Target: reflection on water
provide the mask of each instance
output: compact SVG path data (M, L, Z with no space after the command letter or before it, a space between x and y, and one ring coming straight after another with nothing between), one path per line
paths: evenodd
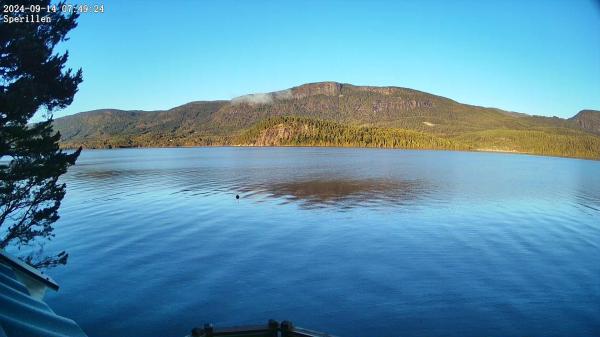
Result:
M599 336L600 322L600 225L600 162L503 154L361 149L287 148L190 148L186 149L135 149L85 152L65 178L68 188L54 238L46 248L70 252L69 265L50 271L61 286L59 294L49 294L48 300L55 311L76 320L92 336L184 336L193 327L208 321L221 325L257 324L271 318L293 320L296 324L342 336L513 336Z
M71 184L87 190L98 188L111 184L116 184L129 187L121 192L125 195L137 195L152 192L152 186L180 187L171 194L186 194L192 196L207 196L222 193L241 194L243 198L255 198L256 201L261 202L260 198L265 197L276 200L282 204L295 203L305 209L335 207L341 209L347 209L357 207L401 207L433 192L434 187L423 180L404 180L400 178L362 178L325 175L315 178L300 176L273 175L269 177L260 172L217 172L209 170L199 170L189 169L179 170L172 176L165 177L161 170L151 169L129 169L127 170L99 170L79 172L71 174L77 181ZM111 197L119 194L116 190Z
M336 206L344 208L392 205L400 205L417 198L426 191L424 184L417 181L402 181L379 179L363 179L365 180L333 178L334 179L322 179L280 182L266 182L262 184L242 188L241 191L249 195L264 194L271 198L285 200L289 202L298 202L303 207L309 208L316 207L332 207Z
M87 171L82 173L77 174L76 177L81 180L86 182L86 183L94 180L98 180L104 183L107 181L114 180L119 177L124 176L126 172L122 171L114 170L95 170L91 171ZM132 172L136 175L140 172Z

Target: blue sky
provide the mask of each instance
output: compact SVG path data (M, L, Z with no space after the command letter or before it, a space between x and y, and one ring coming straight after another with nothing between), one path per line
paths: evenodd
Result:
M55 113L55 117L100 108L140 109L145 110L167 109L194 100L228 99L248 93L280 90L308 82L333 81L364 85L409 87L451 98L461 102L541 115L569 117L584 108L600 109L600 3L593 0L547 1L309 1L110 1L105 1L105 14L82 14L78 26L62 46L70 51L69 67L83 68L84 79L71 107Z

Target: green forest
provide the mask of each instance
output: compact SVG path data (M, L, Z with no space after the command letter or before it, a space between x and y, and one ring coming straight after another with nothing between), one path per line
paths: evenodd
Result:
M464 150L471 149L470 147L455 141L415 131L392 128L349 126L342 125L334 122L289 116L271 117L260 122L241 135L233 139L232 145L271 146L322 146L355 147L398 148L411 149L433 149Z
M278 116L264 119L246 130L232 136L219 136L194 132L173 135L168 133L133 135L124 135L90 139L74 143L64 142L62 147L73 147L81 145L88 148L166 147L205 146L315 146L419 149L488 151L511 152L542 155L600 159L600 137L570 130L512 130L508 129L488 130L463 134L459 136L438 136L412 130L366 126L349 126L334 122L291 116Z
M244 96L227 101L203 101L191 102L168 110L156 111L130 111L107 109L84 112L56 119L53 124L61 134L61 146L67 148L85 147L90 148L207 146L327 146L459 150L508 152L593 159L600 159L600 112L595 110L583 110L571 118L536 116L459 103L450 99L406 88L357 86L333 82L306 84L286 90L285 94L277 93L262 94L267 100L262 103L254 103L251 96Z

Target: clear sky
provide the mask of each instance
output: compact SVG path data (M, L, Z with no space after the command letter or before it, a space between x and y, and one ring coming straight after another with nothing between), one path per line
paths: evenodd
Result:
M365 1L151 1L106 0L104 14L83 14L69 41L61 45L70 51L69 66L83 68L84 80L72 105L54 116L101 108L156 110L169 108L196 100L228 99L249 93L279 90L309 82L334 81L363 85L408 87L448 97L460 102L540 115L570 117L583 108L600 109L600 4L599 0L491 1Z

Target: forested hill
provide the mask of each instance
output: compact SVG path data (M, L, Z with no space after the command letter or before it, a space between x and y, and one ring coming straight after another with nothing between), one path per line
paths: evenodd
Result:
M88 148L217 145L302 145L461 149L516 152L600 159L600 111L584 110L570 119L542 117L458 103L450 99L406 88L357 86L332 82L307 84L276 92L243 96L227 101L202 101L189 103L169 110L159 111L128 111L109 109L90 111L56 119L55 126L61 133L63 146L72 147L81 145Z

